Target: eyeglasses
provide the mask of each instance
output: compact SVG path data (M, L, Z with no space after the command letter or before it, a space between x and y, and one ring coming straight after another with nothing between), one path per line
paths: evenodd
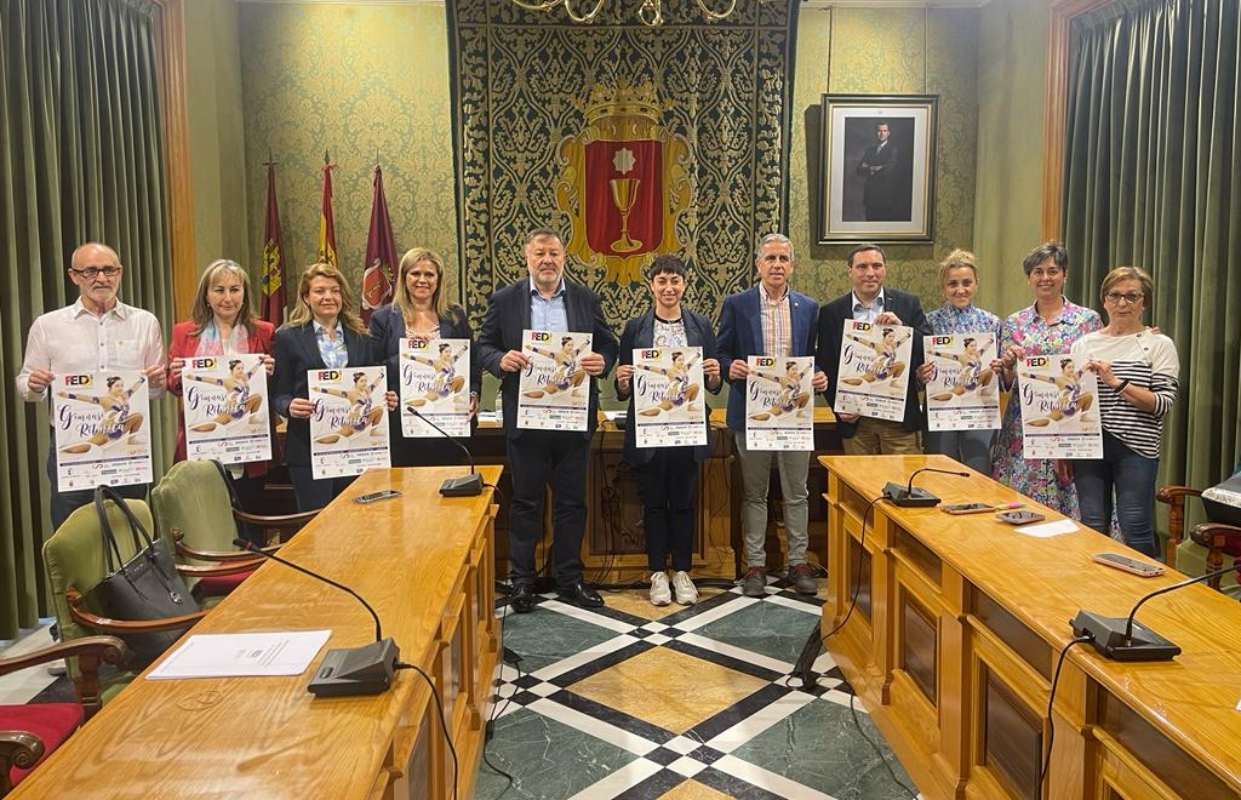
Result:
M1110 292L1105 295L1105 299L1111 303L1117 304L1123 301L1129 304L1136 304L1144 299L1143 293L1136 293L1132 292L1128 293Z
M111 278L116 276L121 272L121 268L117 266L92 267L80 269L70 268L70 272L81 277L92 280L101 275L107 278Z

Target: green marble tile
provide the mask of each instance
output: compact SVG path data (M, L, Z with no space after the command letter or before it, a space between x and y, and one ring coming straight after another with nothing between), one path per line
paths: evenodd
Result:
M495 735L486 752L491 763L513 775L515 783L506 791L508 781L484 764L480 766L474 796L480 800L492 800L503 795L505 800L560 800L570 797L634 760L635 755L573 728L524 708L497 720Z
M533 672L617 636L617 632L541 607L529 614L510 614L504 621L503 644L522 656L521 668L527 672Z
M759 602L704 626L695 632L708 638L788 662L795 662L805 644L811 630L819 626L819 616L805 613L770 602Z
M732 752L734 756L842 800L907 800L909 794L896 785L872 749L861 736L848 708L826 700L816 699ZM867 715L859 709L857 715L868 736L879 745L901 781L914 788L913 782L904 771Z

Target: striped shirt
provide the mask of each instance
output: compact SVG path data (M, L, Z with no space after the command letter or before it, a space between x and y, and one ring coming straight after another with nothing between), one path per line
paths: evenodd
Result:
M758 287L760 295L761 323L764 350L763 355L775 357L787 357L792 355L792 337L789 292L787 287L781 299L772 301L761 281Z
M1145 330L1122 336L1107 335L1102 331L1091 332L1077 340L1070 351L1074 357L1108 362L1115 377L1151 391L1155 396L1155 407L1152 413L1140 410L1115 390L1099 381L1099 407L1103 428L1136 453L1156 460L1160 455L1163 421L1175 402L1179 385L1179 358L1174 344L1169 337Z

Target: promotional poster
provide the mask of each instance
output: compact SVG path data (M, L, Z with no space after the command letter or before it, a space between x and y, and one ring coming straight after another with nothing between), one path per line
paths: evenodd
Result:
M386 402L386 366L308 370L309 399L315 404L310 419L312 477L318 479L355 475L372 468L388 468L390 464Z
M997 353L994 332L924 336L924 350L927 363L933 366L931 378L925 386L929 431L998 430L1001 424L998 379L990 366Z
M1018 363L1018 386L1022 419L1024 457L1028 459L1098 459L1103 457L1101 420L1097 408L1098 389L1096 376L1085 369L1085 360L1076 361L1069 353L1023 358Z
M834 411L890 421L902 421L904 417L912 353L913 328L878 324L845 319L838 373Z
M663 347L650 349L634 349L633 354L634 375L632 379L637 447L690 446L703 445L707 443L702 358L702 347Z
M216 460L225 465L270 460L272 455L268 408L267 373L261 354L239 354L228 356L211 356L187 358L182 374L184 419L188 460Z
M399 353L400 372L399 387L402 435L408 438L439 437L440 433L418 416L425 417L451 436L470 436L469 407L470 341L466 339L444 339L426 340L409 338L400 340ZM416 409L417 415L410 410Z
M591 350L592 336L588 333L559 333L535 330L524 330L522 352L531 362L520 374L517 428L547 430L588 431L590 377L580 365L580 357Z
M746 388L746 448L750 450L814 450L813 428L814 402L812 383L815 368L813 356L780 358L761 356L750 356L747 360L749 371Z
M53 416L57 454L57 485L60 492L95 488L100 485L118 486L147 483L153 481L148 378L139 370L119 370L63 375L57 375L53 384Z

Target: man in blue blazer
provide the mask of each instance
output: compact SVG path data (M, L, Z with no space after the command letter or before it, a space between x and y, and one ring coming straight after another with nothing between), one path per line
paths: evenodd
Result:
M560 233L547 228L535 230L527 238L525 253L529 276L493 293L477 344L480 365L502 381L503 411L507 453L514 493L510 507L510 604L518 614L534 610L535 548L543 533L543 506L546 487L552 487L554 503L553 556L556 582L561 600L589 609L605 605L599 594L582 583L581 545L586 523L586 490L591 437L597 425L598 393L596 380L610 370L618 357L618 342L603 317L598 296L588 288L564 277L565 249ZM526 329L592 333L592 352L582 354L578 364L591 376L587 432L524 430L517 427L519 373L530 363L522 351L522 334Z
M915 374L924 361L923 336L931 335L931 329L917 296L883 286L886 275L886 257L881 247L874 244L860 244L851 251L846 262L853 290L823 307L819 322L817 366L829 375L831 387L828 391L828 403L834 407L839 363L845 319L851 319L885 325L905 325L913 328L912 351L908 374ZM837 413L838 429L847 454L921 454L917 432L922 429L924 417L917 393L916 383L911 377L908 387L903 421L896 422Z
M717 342L721 371L728 376L731 387L727 405L727 424L733 432L742 473L744 495L742 523L747 565L742 588L747 597L765 596L766 578L765 546L769 479L772 460L776 461L780 473L788 541L789 578L799 593L813 595L817 590L813 568L804 560L808 542L808 502L807 479L811 451L749 451L745 445L746 414L745 409L749 356L797 357L814 355L818 304L807 296L790 289L789 282L795 267L793 248L788 238L775 232L762 238L754 261L760 278L759 286L724 299ZM827 375L818 370L812 378L815 392L827 390Z

